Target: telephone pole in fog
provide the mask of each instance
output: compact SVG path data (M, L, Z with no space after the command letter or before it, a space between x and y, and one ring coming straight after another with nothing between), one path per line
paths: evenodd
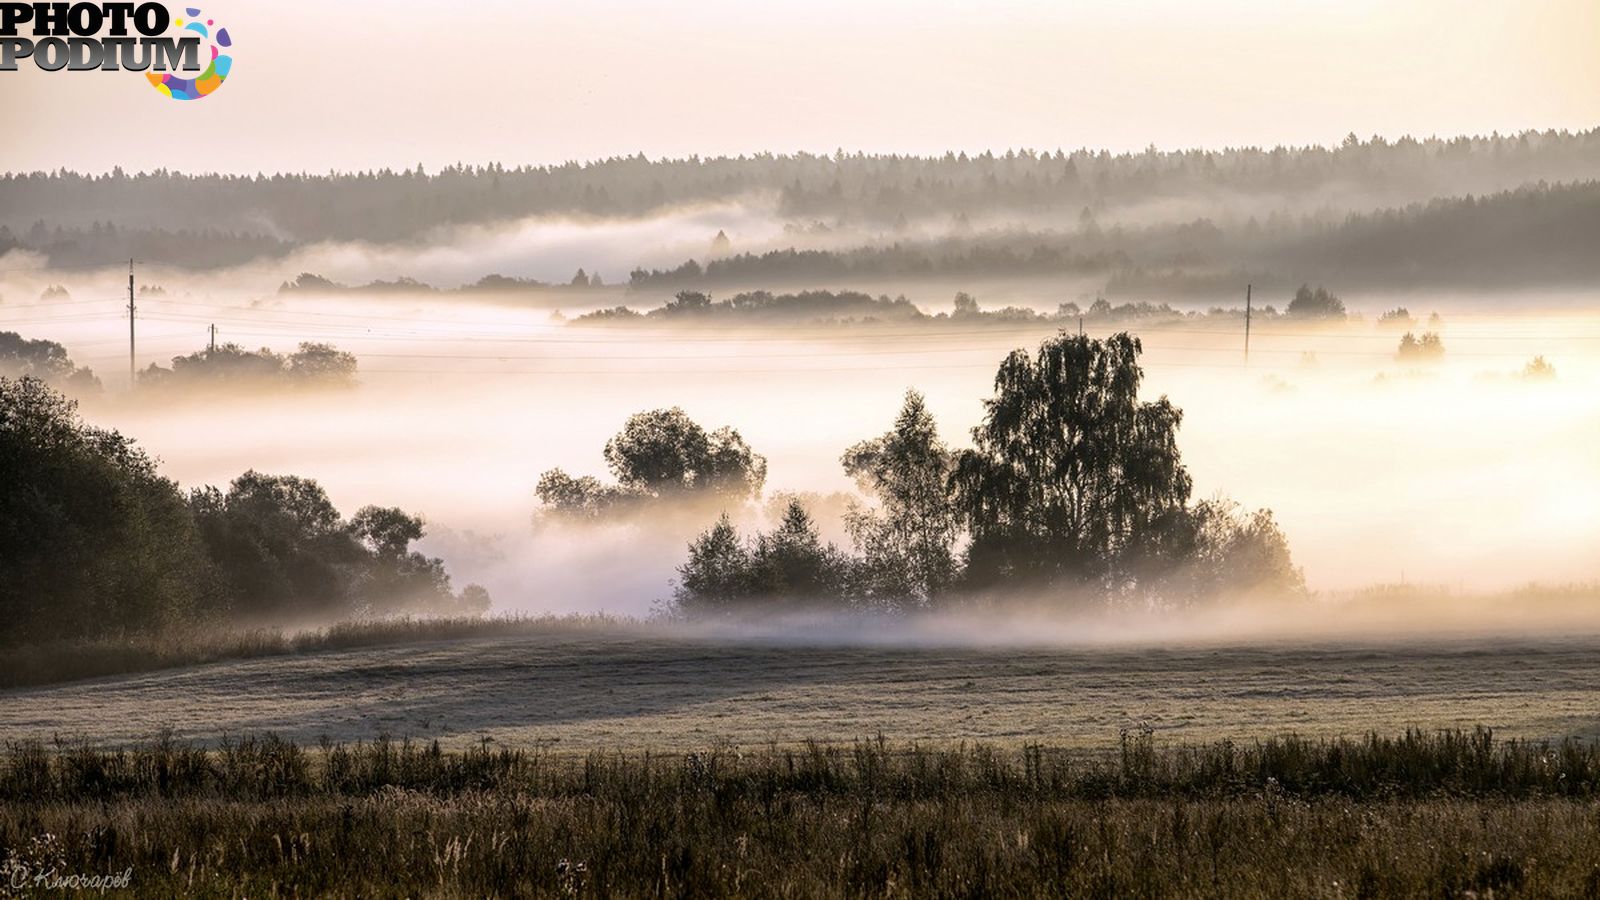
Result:
M1247 366L1249 355L1250 327L1251 323L1251 309L1252 285L1247 284L1247 298L1245 322L1244 343L1244 361Z
M129 338L129 382L130 390L134 389L136 376L135 347L135 320L136 310L134 286L134 260L130 257L129 266L128 292Z
M216 325L213 322L209 327L208 355L213 354L215 350Z

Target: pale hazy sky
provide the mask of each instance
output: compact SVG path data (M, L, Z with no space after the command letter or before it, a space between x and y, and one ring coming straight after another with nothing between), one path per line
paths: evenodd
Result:
M1346 133L1418 136L1600 126L1600 0L1069 0L997 3L746 0L742 2L480 2L219 0L202 8L236 39L234 73L214 96L187 104L162 98L134 73L0 72L0 169L166 167L190 171L325 170L455 162L542 163L644 152L651 157L796 150L936 153L944 150L1173 147L1336 142Z

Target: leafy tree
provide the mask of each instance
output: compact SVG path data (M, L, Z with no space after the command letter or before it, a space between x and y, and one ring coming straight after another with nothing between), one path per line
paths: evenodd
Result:
M789 503L779 527L769 533L758 533L750 544L743 542L726 514L689 544L689 558L678 570L680 579L673 592L679 608L692 616L838 605L849 600L850 561L830 544L823 544L809 515L798 501Z
M455 597L442 561L409 549L425 533L422 519L397 508L366 506L346 523L317 481L293 476L275 476L249 471L233 481L226 493L208 487L191 492L190 507L240 619L269 622L307 616L324 619L417 612L455 612L482 605L482 595Z
M293 476L270 476L251 470L234 480L225 494L210 486L191 492L190 508L233 601L235 613L248 620L271 620L300 615L331 617L355 612L351 589L369 553L345 524L320 485L314 481Z
M159 476L150 457L119 433L87 426L76 414L76 404L34 377L0 378L0 472L5 472L0 506L0 642L121 633L151 629L209 614L216 607L211 568L175 483Z
M1175 443L1182 413L1166 400L1138 401L1140 340L1124 333L1101 340L1080 336L1061 336L1043 342L1036 359L1023 350L1014 351L1000 366L982 424L974 429L975 448L959 454L952 479L957 511L971 538L967 553L967 579L974 587L1018 582L1119 587L1137 569L1140 558L1159 555L1189 499L1191 482Z
M409 549L411 544L424 536L424 525L421 518L394 507L365 506L350 519L349 529L371 553L355 591L357 604L363 613L451 611L457 604L442 560Z
M800 502L790 502L780 526L771 532L758 535L750 559L750 593L765 605L836 605L845 601L848 589L849 564L834 546L821 541L813 521Z
M750 593L750 557L734 527L725 512L713 526L690 543L688 560L678 568L680 580L674 591L675 600L683 611L691 615L702 615L729 612L748 600Z
M963 291L956 294L954 300L954 314L958 317L979 315L980 310L977 300L969 293Z
M297 351L289 356L287 362L287 374L291 380L304 384L347 387L355 384L357 360L354 354L339 350L331 344L315 342L301 342Z
M534 490L544 508L571 519L597 520L622 508L626 504L645 498L641 492L614 485L605 485L593 476L572 477L559 467L542 473Z
M42 339L29 340L14 332L0 332L0 375L14 378L35 377L56 388L77 391L98 391L102 385L88 368L81 368L74 365L62 344Z
M599 519L653 500L707 498L725 502L746 500L759 496L766 474L766 460L750 448L737 431L727 427L708 432L677 407L636 413L604 447L604 456L618 483L610 486L589 475L575 478L559 468L544 472L535 490L545 510L573 519Z
M864 591L875 602L896 607L925 605L952 581L956 566L953 547L957 536L956 511L946 487L953 466L953 456L938 436L935 423L920 393L909 390L892 429L882 436L856 444L845 452L841 464L862 490L877 500L876 508L855 507L845 519L860 556Z
M1196 503L1174 524L1175 538L1168 546L1177 552L1161 560L1147 560L1144 583L1139 586L1144 599L1157 606L1172 606L1217 600L1276 599L1305 595L1304 574L1294 565L1287 540L1269 509L1246 513L1237 503L1219 498Z
M1346 316L1346 310L1342 301L1321 286L1313 289L1303 283L1297 290L1286 309L1287 314L1294 317L1314 319L1334 319L1343 320Z

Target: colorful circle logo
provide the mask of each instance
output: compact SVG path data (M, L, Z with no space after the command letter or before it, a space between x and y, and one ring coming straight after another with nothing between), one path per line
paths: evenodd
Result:
M174 18L174 24L186 30L196 32L209 43L211 60L204 72L194 79L179 78L171 74L146 73L146 77L157 90L175 100L195 100L210 95L225 81L231 69L232 57L223 51L232 47L232 40L226 28L214 28L214 20L200 21L201 9L185 8L187 21L183 18Z

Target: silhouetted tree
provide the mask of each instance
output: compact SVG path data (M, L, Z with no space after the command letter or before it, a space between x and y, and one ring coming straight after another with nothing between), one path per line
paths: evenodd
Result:
M892 606L924 606L951 582L955 572L954 546L957 529L955 509L946 487L952 467L952 454L938 437L935 424L920 393L909 390L892 429L882 436L851 446L841 459L844 468L862 490L877 500L876 508L855 507L845 519L860 558L862 589L871 602Z
M1425 332L1419 339L1409 331L1402 336L1398 346L1397 358L1402 361L1421 362L1436 361L1444 355L1444 348L1441 336L1432 332Z
M800 503L791 500L778 527L770 533L759 533L748 547L724 513L712 527L690 543L688 560L678 568L680 579L673 593L680 610L698 616L728 613L770 612L791 609L839 607L850 602L851 561L830 544L823 544L808 513Z
M604 457L621 485L658 496L700 490L740 500L758 495L766 477L766 459L754 453L737 432L725 426L709 434L678 407L638 413L629 418L620 432L605 444Z
M690 543L688 560L678 568L680 579L674 590L674 597L681 610L690 615L706 615L732 611L748 601L750 596L750 557L728 517L724 512L713 526Z
M39 339L29 340L14 332L0 332L0 376L37 378L56 388L77 392L98 391L102 385L89 369L75 366L60 343Z
M1289 316L1313 319L1344 319L1347 312L1342 301L1321 286L1313 289L1303 284L1296 292L1287 307L1286 312Z
M1023 582L1120 588L1142 557L1156 555L1182 515L1192 485L1175 443L1182 413L1164 398L1154 402L1138 401L1140 341L1124 332L1105 339L1061 336L1042 343L1037 359L1022 350L1014 351L1000 366L982 424L973 430L977 448L960 453L952 480L959 514L971 537L967 553L967 579L974 587Z

